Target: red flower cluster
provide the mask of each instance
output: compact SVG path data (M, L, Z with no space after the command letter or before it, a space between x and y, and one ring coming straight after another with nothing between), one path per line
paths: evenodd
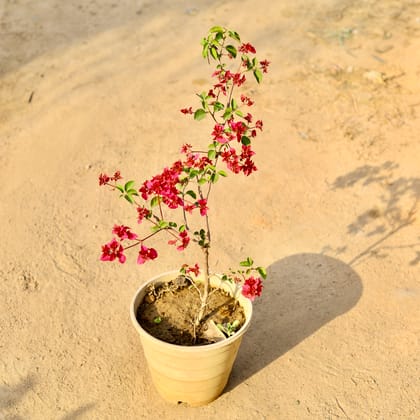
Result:
M206 156L201 156L197 153L187 153L187 159L183 164L188 167L191 168L204 169L207 165L212 164L211 160Z
M126 261L126 257L123 253L124 249L122 245L114 238L108 243L102 246L102 254L100 259L103 261L113 261L117 258L120 263L124 263Z
M242 94L240 98L241 98L241 100L245 105L252 106L254 103L251 99L243 94Z
M179 242L181 242L180 245L177 246L177 250L179 251L183 251L188 245L190 241L190 238L186 230L183 231L179 233L179 238L177 239L172 240L168 241L168 244L171 245L175 245Z
M188 107L190 108L184 108L180 110L183 114L192 114L193 112L192 107Z
M138 265L139 264L143 264L147 261L149 260L153 260L158 257L157 251L153 248L147 248L146 246L142 245L141 246L137 260Z
M120 174L120 171L116 171L112 177L109 176L101 173L99 176L99 184L100 186L105 185L109 183L109 181L115 181L115 182L122 178Z
M241 52L247 54L245 53L250 53L254 54L256 53L256 49L249 43L244 43L240 46L239 51Z
M196 276L198 276L200 273L200 269L198 264L196 262L194 266L190 266L186 265L183 267L186 268L186 273L192 273Z
M201 210L200 211L201 216L206 216L207 214L208 207L207 206L207 200L205 199L198 199L196 203L197 207Z
M129 240L133 240L137 238L137 234L131 232L129 227L122 225L115 225L112 231L112 233L113 233L118 236L120 240L129 239Z
M151 213L147 208L138 206L140 207L137 207L138 218L137 219L138 223L141 223L144 218L146 218L150 217Z
M222 159L226 164L229 169L236 174L242 171L247 177L253 172L257 170L257 168L251 158L255 154L252 150L250 146L242 145L242 151L240 155L237 154L235 149L231 147L227 150L221 153Z
M260 65L263 72L263 73L267 73L268 71L268 67L270 63L269 61L265 60L261 61L260 60Z
M179 195L180 193L177 187L177 185L180 181L179 177L183 169L182 161L178 161L173 164L171 168L165 168L161 174L154 176L151 180L145 181L139 191L143 199L146 200L151 196L161 197L163 201L169 208L173 209L183 205L183 201Z
M236 73L233 73L229 70L218 70L213 73L213 76L218 78L218 82L212 87L225 95L230 81L234 86L239 87L244 84L246 80L246 76L240 72ZM211 89L208 94L208 95L212 97L217 97Z
M257 297L261 295L263 286L262 282L260 278L255 278L251 275L244 283L242 287L242 293L245 297L250 299L252 301Z

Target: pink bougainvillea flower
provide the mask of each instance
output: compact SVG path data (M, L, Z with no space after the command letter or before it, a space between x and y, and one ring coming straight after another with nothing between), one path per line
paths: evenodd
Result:
M255 278L251 275L244 283L242 287L242 293L244 296L248 298L252 301L257 297L261 295L263 286L260 278Z
M208 94L207 94L209 97L216 98L216 96L212 89L211 88L208 92Z
M252 106L254 103L250 98L243 94L242 93L240 98L243 103L248 106Z
M197 200L197 206L199 207L201 216L203 216L207 215L207 211L208 209L207 204L207 200L205 199L201 199Z
M249 123L253 122L252 121L253 116L249 113L246 113L248 114L244 117L243 118Z
M108 243L102 246L102 254L100 259L103 261L114 261L117 257L120 263L124 263L126 261L126 257L123 253L124 249L122 245L114 238Z
M221 124L216 124L214 127L212 134L214 140L218 142L219 143L224 144L228 142L228 141L225 136L224 126Z
M190 168L195 167L193 168L204 169L207 165L212 164L212 161L206 156L201 156L197 153L191 153L187 155L187 159L184 163L184 165Z
M243 84L244 84L246 80L246 76L240 73L235 73L232 78L233 82L233 84L239 87Z
M150 210L144 207L137 207L138 218L137 219L138 223L141 223L144 218L148 218L151 214Z
M247 130L247 126L241 121L235 122L232 120L230 120L229 123L229 127L231 128L232 132L236 134L236 137L239 143L241 141L242 137L246 132Z
M188 245L190 241L187 231L182 231L184 232L180 232L180 237L181 243L177 248L178 251L183 251Z
M188 235L187 231L183 231L179 233L179 237L176 239L169 240L168 243L170 245L176 245L179 241L180 243L181 244L177 246L177 250L179 251L183 251L188 245L190 241L190 237Z
M244 43L239 47L239 51L246 54L246 53L250 53L254 54L256 53L256 49L249 43Z
M180 192L177 187L180 181L179 177L183 169L182 161L178 161L173 164L171 168L165 168L161 174L155 176L150 180L145 181L139 190L143 199L146 200L151 196L161 197L163 202L170 208L174 209L183 204L183 201L180 196Z
M120 171L116 171L112 177L109 176L101 173L99 176L99 185L105 185L110 181L117 181L122 178Z
M192 107L188 107L190 108L184 108L180 110L183 114L192 114L193 112Z
M184 210L191 214L192 212L196 207L194 205L190 204L188 204L184 202L184 207L183 205Z
M189 268L186 268L186 273L192 273L196 276L198 276L200 273L200 269L198 264L196 262L194 266L186 266Z
M115 175L111 178L113 181L117 181L121 179L122 179L122 175L121 177L120 171L117 171L113 174Z
M234 173L238 174L241 170L241 169L239 165L239 157L236 152L235 148L231 148L221 153L222 159L226 164L229 170L230 170Z
M256 125L254 126L262 131L263 127L263 121L259 120L257 122L256 120Z
M263 72L263 73L267 73L269 64L271 63L265 59L266 60L260 61L260 65Z
M137 238L137 234L131 232L129 227L122 225L115 225L112 231L112 233L113 233L118 236L120 240L129 239L129 240L133 240Z
M185 143L187 144L183 144L180 150L181 153L187 154L191 152L192 146L191 144Z
M108 175L104 174L101 173L99 176L99 184L100 186L105 185L109 182L111 178Z
M157 251L153 248L147 248L146 246L142 245L141 246L137 260L138 265L139 264L144 264L146 261L153 260L158 257Z

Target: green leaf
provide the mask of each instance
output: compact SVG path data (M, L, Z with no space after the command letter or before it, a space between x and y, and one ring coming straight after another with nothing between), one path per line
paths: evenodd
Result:
M205 178L202 178L198 180L198 184L201 185L203 185L209 181Z
M208 151L208 157L211 161L212 160L216 158L216 151L213 149L212 149Z
M242 144L246 146L250 144L251 144L251 139L250 141L249 137L245 136L242 136L241 141Z
M212 183L216 183L218 181L219 177L218 173L214 173L210 176L210 180Z
M131 196L127 194L125 194L124 197L129 203L133 204L134 202Z
M235 111L235 114L239 116L239 117L243 117L244 116L242 111L240 111L239 109Z
M162 322L162 318L159 316L158 316L154 318L153 321L155 324L158 324Z
M215 42L216 40L219 45L220 45L220 41L223 40L224 36L223 37L223 32L217 32L215 38Z
M224 104L220 102L215 102L213 106L214 107L214 111L217 112L224 109Z
M239 42L241 42L240 37L238 33L234 31L229 31L228 33L231 38Z
M124 189L126 192L133 187L133 186L135 182L136 181L131 180L129 181L124 185Z
M194 119L198 121L204 119L206 115L206 111L203 109L197 109L194 114Z
M218 60L219 58L218 49L214 45L210 47L210 52L212 56L215 60Z
M236 58L237 54L237 52L236 48L232 45L228 45L225 47L226 49L233 58Z
M226 108L225 112L222 117L224 120L228 120L231 116L232 114L232 110L229 106L228 108Z
M267 276L266 269L262 267L258 267L256 268L258 272L263 279L266 279Z
M220 176L227 177L227 173L223 170L220 170L218 173Z
M156 207L158 204L159 206L160 198L159 196L156 196L152 198L151 203L150 202L151 207Z
M244 261L240 262L240 266L247 267L251 267L253 264L253 260L249 257Z
M232 97L231 103L231 107L234 112L238 107L236 100L233 98Z
M133 189L130 189L126 191L127 194L132 195L138 196L137 190Z
M186 194L190 196L195 200L196 198L196 193L192 190L190 190L185 193Z
M185 225L181 225L179 228L179 232L182 232L186 230L186 226Z
M119 185L114 186L122 193L124 193L124 188L120 185Z
M263 76L261 71L257 68L255 69L254 69L253 73L258 83L261 83Z
M169 227L169 223L163 220L159 221L158 225L160 229L165 229Z
M189 177L191 179L196 177L199 173L200 172L196 169L192 169L190 172Z
M213 26L209 31L210 33L214 33L219 32L224 33L224 28L220 26Z

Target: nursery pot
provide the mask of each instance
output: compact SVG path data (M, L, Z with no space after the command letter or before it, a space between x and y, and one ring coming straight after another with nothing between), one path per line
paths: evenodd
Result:
M173 403L186 403L192 406L198 406L206 404L216 399L221 394L227 383L243 336L250 324L252 313L252 302L240 294L236 297L245 312L246 321L242 327L232 336L224 340L212 344L192 346L186 346L171 344L155 338L141 327L136 318L137 311L145 296L148 285L152 283L158 285L173 280L179 275L177 271L162 274L153 278L140 287L134 297L130 309L130 315L135 328L139 333L145 356L154 385L161 396L167 401ZM224 289L233 296L233 286L228 282L223 282L215 276L210 278L211 286ZM196 280L200 281L200 275Z

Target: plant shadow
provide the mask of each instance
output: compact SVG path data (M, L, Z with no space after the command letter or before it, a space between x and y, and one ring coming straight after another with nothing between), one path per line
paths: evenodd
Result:
M8 386L4 385L0 386L0 409L9 409L15 406L24 398L26 394L34 388L36 384L36 381L33 375L29 374L18 384L12 386Z
M61 420L75 420L81 418L86 418L86 413L91 410L95 407L95 404L91 403L82 406L78 408L70 413L66 414Z
M355 306L362 294L362 282L358 274L348 265L337 259L320 254L304 253L286 257L270 265L267 272L268 276L264 283L264 291L262 296L255 304L251 328L244 338L227 387L225 391L230 391L238 385L269 365L333 319L345 313Z
M343 176L338 177L332 184L332 190L349 189L358 185L367 188L371 185L375 185L380 188L381 193L377 201L377 206L367 209L347 226L347 233L352 236L361 233L372 240L371 244L349 261L349 265L353 266L366 258L374 257L383 259L397 249L411 249L415 254L414 258L409 261L409 265L416 265L420 260L420 242L413 242L391 246L386 244L387 240L415 222L415 216L420 198L420 178L412 177L396 177L395 173L399 168L398 163L387 161L378 165L367 165L361 166ZM347 246L335 248L327 246L321 252L334 252L338 255L347 250Z

